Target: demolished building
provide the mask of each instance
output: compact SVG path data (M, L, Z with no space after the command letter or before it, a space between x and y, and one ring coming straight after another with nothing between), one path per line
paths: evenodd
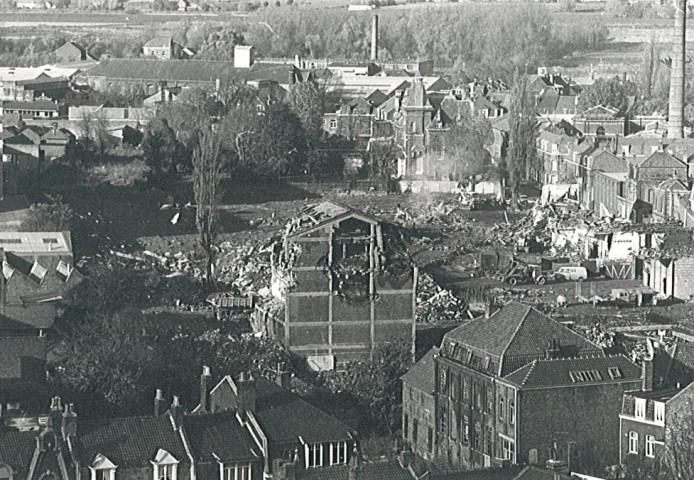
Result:
M417 270L412 264L398 228L369 215L331 202L326 202L306 207L287 225L281 241L276 244L272 257L272 299L258 306L251 317L253 329L278 341L291 351L307 358L310 366L318 370L334 369L336 365L370 358L378 345L390 341L403 340L409 342L414 350Z

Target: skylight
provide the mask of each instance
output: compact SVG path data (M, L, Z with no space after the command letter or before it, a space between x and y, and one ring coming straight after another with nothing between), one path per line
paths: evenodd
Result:
M602 381L602 376L598 370L588 370L584 371L570 371L569 374L572 382L585 382Z

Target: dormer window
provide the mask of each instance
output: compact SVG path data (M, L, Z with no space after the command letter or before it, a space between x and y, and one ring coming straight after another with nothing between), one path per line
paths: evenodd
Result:
M14 473L11 467L7 465L0 463L0 480L12 480L13 478L13 473Z
M153 480L177 480L177 469L179 461L168 452L160 448L152 462L153 468Z
M636 398L635 401L635 417L638 418L645 419L646 413L646 400L644 399Z
M339 442L331 443L330 458L330 464L332 465L347 464L347 444L344 440Z
M665 404L660 402L654 402L654 420L655 422L664 423L665 419Z
M251 463L236 463L238 464L221 465L221 480L251 480Z
M305 444L305 462L306 468L317 467L323 467L323 444Z
M91 480L115 480L115 476L117 467L112 461L102 454L97 454L89 467L91 474Z

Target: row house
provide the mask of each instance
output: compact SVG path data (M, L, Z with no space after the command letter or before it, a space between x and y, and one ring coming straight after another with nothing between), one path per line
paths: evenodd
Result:
M557 443L566 445L569 440L574 447L563 456L572 459L572 467L588 468L617 461L618 419L623 392L639 387L641 373L638 367L623 356L605 356L601 349L581 336L529 306L512 302L493 314L472 321L447 333L439 350L415 366L415 374L403 377L403 440L422 456L453 465L469 468L544 462L550 459L550 452ZM433 404L426 396L433 396Z
M677 458L670 454L675 450L681 454L692 453L689 437L694 417L694 383L683 388L679 386L668 388L654 388L652 380L654 361L650 358L645 358L643 367L650 377L645 378L641 389L625 392L623 399L622 410L619 416L620 422L620 463L628 466L632 465L640 467L649 466L666 465Z
M200 403L192 412L185 411L177 396L168 407L161 390L157 390L154 402L154 415L133 417L85 420L78 419L72 405L62 406L59 396L53 399L48 415L39 417L37 429L20 432L0 432L0 474L13 480L78 480L82 479L101 480L259 480L265 478L288 478L286 474L291 468L293 480L309 477L309 472L319 472L329 478L332 471L340 471L355 457L360 458L356 433L337 419L323 412L286 388L290 376L280 371L275 381L243 374L237 379L227 376L214 385L209 368L204 367L201 378Z
M629 170L627 161L603 149L598 149L587 156L581 166L579 183L580 187L579 195L581 208L595 212L601 216L616 216L619 212L618 197L624 197L627 179Z
M579 131L565 121L553 124L540 131L536 139L536 147L537 163L527 165L527 178L537 181L543 184L555 184L576 183L580 175L580 166L583 162L584 157L594 150L592 143L586 140Z

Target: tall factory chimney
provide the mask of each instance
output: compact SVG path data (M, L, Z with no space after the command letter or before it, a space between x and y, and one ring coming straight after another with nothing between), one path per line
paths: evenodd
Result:
M668 125L668 138L674 139L679 138L683 138L683 128L685 84L686 26L686 16L687 0L673 0L675 8L675 22L670 81Z
M371 51L371 61L376 61L378 58L378 15L374 15L372 19L372 28Z

